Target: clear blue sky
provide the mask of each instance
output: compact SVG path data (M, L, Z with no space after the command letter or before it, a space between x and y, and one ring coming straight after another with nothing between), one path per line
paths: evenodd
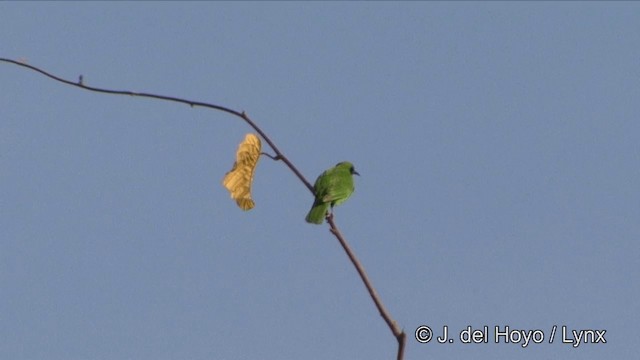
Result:
M87 85L164 94L211 102L246 111L310 180L339 161L352 160L360 174L351 200L336 209L336 221L365 266L384 303L408 334L406 359L632 359L638 352L640 253L640 4L635 2L313 3L1 2L0 7L0 57L21 59L71 80L83 74ZM262 157L254 183L255 210L240 212L220 183L248 126L226 113L145 99L97 94L66 86L14 65L0 63L0 359L156 359L395 359L396 343L374 307L356 273L326 225L309 225L303 220L312 202L311 194L282 163ZM606 344L563 345L559 328L554 344L547 343L552 326L606 331ZM493 327L543 331L546 343L527 345L494 343ZM447 324L454 344L419 344L412 336L419 325L428 325L438 332ZM467 326L491 328L487 344L462 344L456 336Z

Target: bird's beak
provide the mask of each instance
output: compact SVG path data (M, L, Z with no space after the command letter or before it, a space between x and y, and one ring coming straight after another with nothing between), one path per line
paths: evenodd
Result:
M353 174L360 176L360 174L356 171L354 169Z

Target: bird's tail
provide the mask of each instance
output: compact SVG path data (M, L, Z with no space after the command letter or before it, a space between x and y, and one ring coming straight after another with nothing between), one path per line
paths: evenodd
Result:
M315 201L312 207L307 215L305 220L309 223L322 224L325 218L329 204L327 203Z

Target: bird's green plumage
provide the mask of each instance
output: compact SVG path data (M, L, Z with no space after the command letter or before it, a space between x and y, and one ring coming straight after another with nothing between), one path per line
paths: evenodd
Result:
M315 199L311 209L306 217L306 222L317 224L322 224L329 208L340 204L349 198L354 190L353 174L359 175L355 170L353 165L349 162L341 162L322 173L317 179L314 185Z

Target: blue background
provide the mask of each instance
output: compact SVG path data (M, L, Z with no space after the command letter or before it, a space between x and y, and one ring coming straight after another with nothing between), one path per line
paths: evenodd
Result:
M408 334L406 359L629 359L637 355L640 287L640 147L640 5L634 2L438 3L206 3L99 3L0 2L0 57L22 60L74 81L82 73L87 85L184 97L246 111L310 180L339 161L351 160L360 174L353 197L337 209L335 220L363 263L387 308ZM0 359L394 359L397 345L328 226L314 226L303 221L313 196L282 163L263 157L258 165L253 192L257 205L251 212L240 212L220 182L232 165L237 144L250 129L239 119L220 112L153 100L97 94L64 85L14 65L1 63L0 80ZM558 333L554 344L496 344L492 335L487 344L419 344L412 336L419 325L429 325L439 333L446 324L453 338L469 325L543 331L548 340L553 324L574 329L606 329L607 344L564 345Z

